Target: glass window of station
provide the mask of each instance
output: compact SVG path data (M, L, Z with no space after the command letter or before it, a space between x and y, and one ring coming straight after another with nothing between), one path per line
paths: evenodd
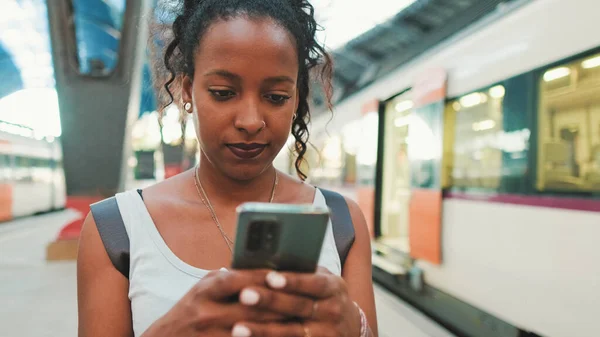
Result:
M539 80L538 155L537 189L541 191L576 192L600 192L600 54L586 57L546 70Z
M106 76L113 72L116 67L120 50L121 33L122 33L126 0L85 1L81 0L72 0L74 14L73 22L77 47L77 59L80 73L93 76Z

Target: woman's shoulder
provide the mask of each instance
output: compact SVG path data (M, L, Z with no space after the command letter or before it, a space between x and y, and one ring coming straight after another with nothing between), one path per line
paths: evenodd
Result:
M276 195L275 202L294 204L299 203L311 203L314 201L316 190L315 186L313 186L289 175L279 172L280 178L280 184L276 191Z
M189 199L189 193L190 187L193 187L191 171L187 171L168 178L159 182L146 186L140 190L145 200L159 200L166 203L170 201L183 200Z

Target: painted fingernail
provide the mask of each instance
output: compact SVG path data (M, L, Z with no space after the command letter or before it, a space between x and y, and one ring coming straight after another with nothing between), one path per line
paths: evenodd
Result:
M240 296L240 300L242 304L249 305L254 305L258 303L260 298L260 295L254 290L250 289L246 289L241 292Z
M286 280L284 276L276 272L270 272L267 276L267 281L270 286L274 288L280 289L285 287L286 283Z
M245 326L241 325L237 324L239 325L235 325L232 331L232 337L249 337L251 336L251 332L249 328Z

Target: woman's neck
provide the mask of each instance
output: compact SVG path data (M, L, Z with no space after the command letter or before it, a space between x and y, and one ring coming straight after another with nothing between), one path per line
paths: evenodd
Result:
M273 189L276 170L272 165L258 176L250 180L243 181L234 179L226 175L218 169L206 158L205 154L201 150L201 157L199 166L196 169L200 181L211 202L228 207L235 207L244 202L268 202L271 197Z

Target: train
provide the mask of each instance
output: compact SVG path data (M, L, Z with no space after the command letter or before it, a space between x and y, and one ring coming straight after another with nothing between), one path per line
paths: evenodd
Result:
M307 165L313 183L345 192L362 207L373 233L374 266L388 286L458 333L471 336L599 336L600 271L598 241L600 234L600 35L597 31L599 0L546 0L542 1L516 1L467 28L334 106L333 117L327 112L316 113L310 131L313 145ZM426 106L418 106L427 86L443 90L442 98ZM284 151L278 164L291 172L289 151ZM374 108L365 109L374 99L377 103Z
M66 205L66 186L62 160L62 149L58 140L51 137L37 137L31 128L7 122L0 121L0 222L22 217L63 209Z

